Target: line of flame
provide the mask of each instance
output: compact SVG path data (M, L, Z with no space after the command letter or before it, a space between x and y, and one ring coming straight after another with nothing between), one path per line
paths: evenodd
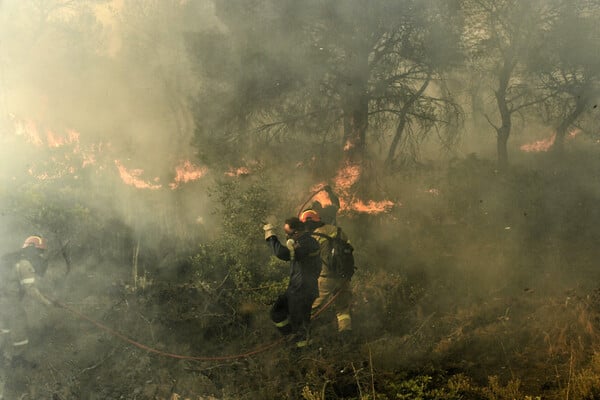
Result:
M550 150L554 143L556 139L556 133L553 133L550 137L543 139L535 141L531 143L520 146L520 150L527 152L546 152ZM580 129L577 128L570 131L566 138L567 140L571 140L581 133Z
M152 184L145 181L138 177L144 172L140 169L133 169L129 170L124 167L118 160L115 160L115 165L117 166L121 179L126 183L139 189L148 189L155 190L159 189L163 186L159 184Z
M546 152L551 148L554 143L556 138L556 134L554 133L548 138L536 141L532 143L522 145L520 148L522 151L529 152Z
M347 163L338 171L334 179L334 188L340 197L340 211L349 211L361 213L374 214L388 212L396 205L402 205L399 203L395 203L390 200L384 200L380 201L370 200L365 201L360 199L356 199L351 193L351 189L361 176L361 169L359 165L355 164ZM324 207L332 205L332 201L326 191L322 190L327 183L321 182L312 186L310 190L314 193L313 201L317 201Z
M372 214L382 213L390 211L392 207L396 205L400 205L402 204L397 204L389 200L377 201L372 200L368 200L366 203L362 200L356 200L347 206L347 209L357 212L363 213Z
M200 167L195 165L188 160L183 162L183 163L176 167L176 175L173 182L169 184L169 188L174 189L179 188L180 184L189 182L197 180L203 177L208 171L206 167Z

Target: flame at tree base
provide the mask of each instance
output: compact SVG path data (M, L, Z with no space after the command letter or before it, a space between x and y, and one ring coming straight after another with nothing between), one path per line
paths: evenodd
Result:
M401 203L396 203L390 200L384 200L380 201L359 199L352 193L352 189L358 181L361 175L361 167L357 164L347 163L339 169L333 180L333 189L339 196L340 212L346 212L372 214L387 213L395 206L401 206ZM314 193L313 200L318 202L324 207L333 205L333 202L325 188L327 184L324 181L313 186L310 191Z
M556 133L553 133L550 137L532 142L524 145L520 146L520 150L527 152L546 152L550 150L554 144L556 140ZM571 140L575 138L581 131L580 129L575 129L570 131L566 138L567 140Z

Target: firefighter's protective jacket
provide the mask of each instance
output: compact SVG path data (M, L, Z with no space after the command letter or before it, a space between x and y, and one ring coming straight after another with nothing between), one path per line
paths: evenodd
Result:
M321 273L318 281L319 291L319 295L312 305L313 312L315 312L321 307L335 294L337 299L334 305L336 313L338 332L347 331L352 330L351 308L352 298L352 293L349 279L342 278L334 271L330 270L328 265L329 255L331 251L331 244L330 240L323 236L315 235L313 237L319 242L321 250L320 256L322 264ZM336 237L338 233L338 227L328 224L324 224L314 229L313 234L315 233L332 237ZM341 239L347 241L348 239L345 233L341 229L339 230Z
M35 270L31 262L19 252L8 256L3 259L2 271L1 272L2 278L0 282L1 287L0 296L5 297L18 298L22 297L26 288L35 284L36 277Z
M317 281L321 270L320 249L319 243L307 232L301 232L293 237L294 243L292 252L286 245L281 243L276 236L271 236L267 241L272 250L274 255L278 258L285 261L290 261L290 279L287 291L293 293L303 292L316 297L318 294L318 286Z
M36 272L32 261L28 258L24 252L16 252L3 257L3 263L0 273L0 333L9 335L14 348L20 348L28 343L27 334L27 312L22 301L24 295L26 295L43 304L48 305L52 303L45 297L41 294L36 285Z
M331 251L331 245L329 240L325 237L317 235L312 236L317 240L320 246L320 256L322 264L320 276L323 277L337 277L334 271L330 271L328 264L329 255ZM325 224L321 226L314 229L313 233L321 234L326 235L333 238L337 236L338 227L333 225ZM345 233L340 230L340 235L342 240L347 241L348 239Z

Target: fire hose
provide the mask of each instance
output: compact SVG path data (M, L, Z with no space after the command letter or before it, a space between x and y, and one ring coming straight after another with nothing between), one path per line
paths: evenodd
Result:
M298 213L298 217L300 217L301 214L304 209L304 208L309 202L311 200L319 193L322 191L324 191L327 186L323 186L323 187L313 192L301 206L299 209Z
M164 351L154 348L134 340L119 332L58 301L54 300L53 302L56 306L69 312L75 316L92 324L111 335L118 338L127 343L148 352L162 356L177 359L195 361L228 361L245 358L264 352L284 342L286 337L282 337L275 341L258 347L250 351L243 353L231 355L217 356L193 356L177 354ZM316 318L334 302L340 292L336 291L326 303L321 307L311 316L311 320ZM302 205L298 214L299 215L309 201L321 191L326 190L326 185L318 190L314 191Z
M266 351L284 342L286 338L282 337L270 343L262 345L252 350L243 353L230 355L218 356L193 356L177 354L164 351L157 349L134 340L123 334L113 329L58 301L54 300L53 304L69 312L78 318L86 321L94 325L103 331L129 344L146 351L160 356L182 360L197 361L230 361L249 357ZM314 319L332 304L338 296L339 292L338 290L328 301L311 316L311 320Z

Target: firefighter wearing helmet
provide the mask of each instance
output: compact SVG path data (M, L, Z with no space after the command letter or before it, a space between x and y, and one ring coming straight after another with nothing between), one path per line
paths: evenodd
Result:
M336 295L334 305L336 314L338 331L343 339L347 339L352 331L351 309L352 295L350 283L350 277L342 277L328 265L330 260L329 256L331 253L331 238L338 237L347 243L348 239L346 235L339 227L324 223L321 219L319 213L315 210L311 209L307 209L300 214L300 219L313 236L319 243L321 251L321 259L322 263L320 275L318 279L319 294L318 298L314 301L312 308L314 313L327 303L331 296Z
M282 335L293 335L294 346L298 349L304 348L309 344L310 322L312 305L318 294L318 288L317 281L321 265L319 257L320 251L319 244L305 229L298 217L292 217L285 220L284 230L286 234L286 241L282 244L275 233L275 229L272 223L268 223L263 226L266 241L274 256L282 260L290 262L290 276L288 286L285 292L278 297L271 309L270 314L272 321Z
M46 306L52 305L51 301L40 292L36 284L36 277L44 275L47 267L46 253L48 248L46 239L38 235L26 237L20 250L3 256L0 281L0 341L4 358L4 367L1 372L5 373L10 370L11 377L9 386L14 390L19 391L27 390L27 372L19 370L25 368L30 362L27 356L27 348L29 343L27 319L29 302L24 301L27 297ZM4 376L0 380L0 399L3 395L7 396L4 389Z

